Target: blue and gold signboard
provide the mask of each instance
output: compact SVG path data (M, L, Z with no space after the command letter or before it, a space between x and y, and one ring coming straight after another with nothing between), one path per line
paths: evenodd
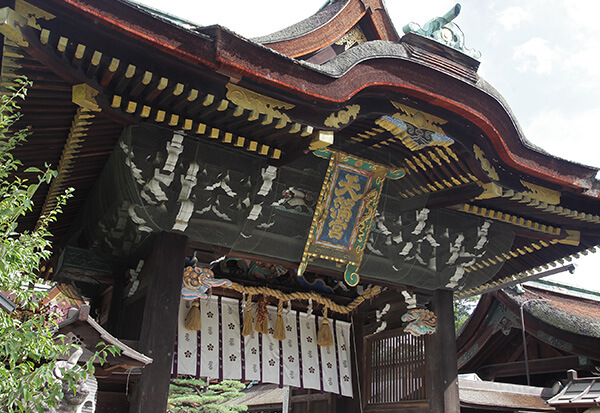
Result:
M397 179L404 176L404 171L392 171L383 166L338 152L327 150L318 150L315 155L330 159L329 165L320 194L302 259L297 274L302 275L309 262L320 258L346 265L344 279L350 286L354 286L359 282L358 270L364 251L385 178Z

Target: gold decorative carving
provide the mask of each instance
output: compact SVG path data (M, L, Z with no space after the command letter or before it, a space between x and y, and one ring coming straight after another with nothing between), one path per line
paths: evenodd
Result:
M553 190L540 186L531 183L526 181L520 180L521 184L530 190L530 191L523 193L526 194L531 195L531 197L551 205L558 205L560 202L561 193L559 191Z
M259 113L281 119L287 123L290 123L291 121L287 114L283 113L277 109L284 109L286 110L293 109L295 105L272 98L263 95L228 82L226 86L228 91L226 95L226 98L236 105L250 111L255 111Z
M346 108L341 110L336 113L330 114L324 122L325 126L335 128L339 128L340 124L345 125L352 121L356 119L358 114L360 110L360 106L356 104L346 106Z
M87 135L89 127L95 114L84 108L80 107L77 110L71 125L71 128L61 154L61 157L57 169L57 176L52 180L42 207L39 219L36 224L36 229L43 223L43 217L48 215L52 209L56 206L59 196L66 191L67 183L67 179L74 174L73 165L77 153L80 152L82 142Z
M395 139L399 139L406 147L412 151L416 151L428 146L448 146L453 144L454 140L446 135L441 126L448 122L443 119L396 102L390 101L400 112L390 115L384 115L377 119L375 122L379 127L390 132L394 137L379 143L386 145ZM429 159L422 155L424 160L429 163Z
M393 115L393 117L410 123L420 129L430 130L444 135L446 135L441 126L447 123L447 121L443 119L393 101L392 102L393 106L405 113L397 113Z
M25 1L21 0L15 0L15 11L27 19L27 24L32 27L41 30L41 26L37 23L37 19L41 19L50 20L55 18L56 16L29 3Z
M580 242L580 232L575 230L562 229L561 231L561 235L565 235L565 237L561 239L558 239L558 243L568 245L575 246L579 246Z
M345 264L344 278L348 285L353 286L359 282L358 271L370 231L385 179L398 179L406 174L402 170L389 170L384 166L340 152L322 150L314 152L317 156L329 158L329 164L315 210L301 262L298 268L298 274L302 275L310 261L317 259L332 261L341 266Z
M562 233L560 228L547 225L517 216L509 214L503 213L499 211L468 204L463 204L459 207L459 211L495 220L535 231L558 236Z
M574 258L579 258L580 254L587 255L589 252L593 253L597 251L595 246L555 260L534 268L510 275L499 280L491 281L487 283L471 289L458 292L455 293L455 298L467 297L476 293L480 294L484 290L508 283L514 282L515 280L524 278L534 274L533 270L538 271L547 270L550 266L555 267L558 265L566 265L565 261L570 262ZM539 241L540 246L535 243L530 245L539 250L543 247L547 247L556 243L556 240L548 242ZM519 254L510 251L511 256L504 254L505 258L517 257ZM496 258L500 258L497 255Z
M475 153L475 158L479 161L481 166L483 170L487 175L487 176L493 180L498 181L499 177L495 169L487 159L484 153L478 145L473 145L474 155Z
M0 9L0 33L13 42L22 47L27 47L30 45L23 35L21 28L25 26L27 22L25 18L8 7Z
M101 109L96 101L96 97L99 92L87 84L83 82L82 84L74 85L72 88L72 101L76 104L83 108L87 109L91 111L101 111Z
M333 144L334 140L334 133L331 131L319 131L318 135L312 140L309 146L309 150L314 151L318 150L323 149Z
M334 43L337 45L344 45L344 52L352 47L352 46L357 45L364 43L368 41L366 37L361 29L358 25L356 25L353 27Z
M485 184L478 182L478 185L483 188L483 193L474 199L481 200L495 198L503 196L503 191L501 186L494 182L487 183Z

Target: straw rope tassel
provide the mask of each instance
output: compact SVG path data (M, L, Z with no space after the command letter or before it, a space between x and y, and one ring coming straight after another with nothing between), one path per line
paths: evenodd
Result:
M284 340L286 337L284 324L282 315L283 311L283 305L284 301L280 299L278 305L277 316L276 323L273 335L273 339L274 338L278 340Z
M267 299L264 295L260 297L257 305L256 316L256 323L255 330L260 333L265 334L269 334L268 325L268 320Z
M252 308L252 294L249 294L247 299L246 306L244 313L243 327L242 332L242 336L246 336L251 335L254 331L253 325Z
M333 345L334 343L332 331L329 325L329 321L327 317L328 311L328 307L325 307L323 314L323 318L321 326L318 333L317 342L318 346L328 347Z
M199 307L200 305L199 299L197 299L192 302L192 306L189 311L184 321L184 325L186 329L198 331L201 330L201 312Z

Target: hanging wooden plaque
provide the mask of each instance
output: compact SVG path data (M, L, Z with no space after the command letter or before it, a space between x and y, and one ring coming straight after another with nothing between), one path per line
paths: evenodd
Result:
M302 259L297 274L302 275L310 261L317 259L331 260L346 266L343 277L348 285L355 286L359 280L358 269L360 265L380 196L385 178L398 179L405 175L404 171L398 170L393 171L381 165L339 152L327 150L319 150L314 154L330 160L318 201Z

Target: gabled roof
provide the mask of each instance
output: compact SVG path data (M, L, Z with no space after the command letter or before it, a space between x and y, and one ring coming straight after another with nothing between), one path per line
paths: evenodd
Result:
M135 368L142 368L152 362L152 358L148 357L132 348L116 338L109 333L96 322L89 314L90 307L84 304L81 308L69 312L68 318L60 323L58 327L58 332L65 335L67 340L82 347L83 353L79 361L86 362L100 349L96 346L102 342L109 346L115 346L120 350L120 354L114 355L109 354L103 366L96 366L97 376L106 376L115 373L123 373Z
M489 410L491 411L501 409L505 411L532 412L553 411L556 410L547 404L545 400L550 395L550 389L530 386L525 386L487 381L467 379L460 376L458 377L459 387L459 395L461 407L465 408L480 409L485 411Z
M398 41L399 37L385 9L385 3L381 0L369 0L360 2L349 0L328 1L315 15L271 35L251 39L289 57L306 60L305 56L312 54L342 39L344 35L362 26L369 33L365 40L373 41L377 40L392 41ZM359 34L355 33L353 40L358 41Z
M460 404L462 408L479 409L476 411L496 411L500 409L504 411L535 412L554 411L545 401L549 389L526 386L521 386L477 380L473 380L459 377L458 381ZM244 391L244 396L226 402L225 405L247 405L251 411L274 410L280 409L283 402L284 391L275 385L265 384L258 384ZM292 395L292 404L295 399Z
M569 368L590 372L600 360L600 316L598 312L600 304L600 296L596 293L589 292L583 296L580 290L569 294L570 287L561 285L559 290L554 282L549 286L537 281L516 289L509 289L496 291L483 295L475 310L460 332L457 341L459 370L463 372L477 372L484 376L513 377L524 376L524 370L520 310L523 305L528 347L534 350L529 361L532 374L562 374Z
M581 411L579 409L599 407L600 403L600 378L596 377L578 378L574 371L570 374L574 375L562 390L552 398L548 400L548 404L563 411L562 408L569 409L565 411ZM591 409L590 411L596 411Z

